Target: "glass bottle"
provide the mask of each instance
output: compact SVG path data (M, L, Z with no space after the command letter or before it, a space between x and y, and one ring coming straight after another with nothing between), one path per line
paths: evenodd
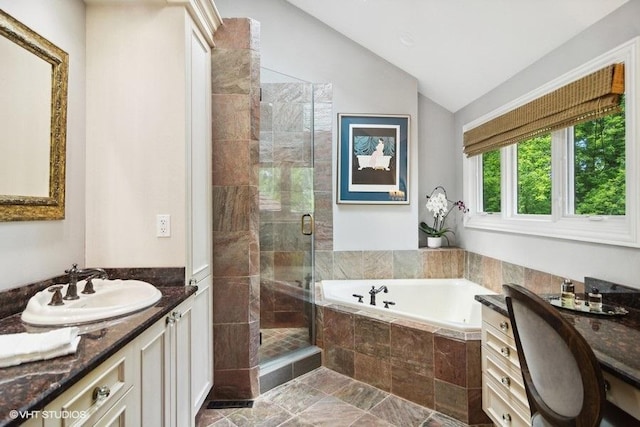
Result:
M602 310L602 295L597 288L594 287L588 294L589 310L595 312L601 312Z
M561 286L561 303L562 307L565 307L573 309L575 300L575 289L574 285L570 279L564 279L564 280Z

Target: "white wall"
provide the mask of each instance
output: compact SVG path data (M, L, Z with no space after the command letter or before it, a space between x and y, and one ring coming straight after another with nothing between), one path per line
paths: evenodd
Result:
M593 276L640 288L640 250L636 249L571 241L476 230L466 229L461 233L463 245L467 250L561 276L581 280L586 276ZM467 123L527 93L599 55L640 34L640 1L631 1L609 15L508 81L455 114L455 138L458 151L462 146L462 126ZM457 185L460 195L462 188L462 155L457 155Z
M442 186L446 189L448 198L452 200L458 200L462 198L457 192L456 185L456 160L460 154L458 147L455 143L454 134L454 116L451 112L419 93L418 99L419 105L419 120L418 129L420 138L419 143L418 163L419 183L419 193L417 201L419 209L419 222L424 221L431 225L434 217L426 209L426 196L430 194L436 186ZM453 213L447 218L446 227L455 227L462 222L462 217ZM457 245L456 235L447 234L452 245ZM420 231L420 241L422 245L426 244L426 235Z
M66 219L57 221L0 222L0 291L62 274L73 263L84 264L85 215L84 211L85 197L85 35L85 8L82 0L0 0L0 8L58 46L69 54L69 81L68 92L66 194Z
M215 0L221 16L226 18L249 17L261 22L261 66L304 80L316 83L331 83L333 87L334 123L334 165L336 165L337 113L350 113L409 114L411 118L410 129L410 162L409 166L410 186L410 205L334 205L334 250L372 250L415 249L418 245L418 150L418 107L416 79L346 38L283 0ZM334 194L335 190L335 171L334 167Z
M123 6L97 5L87 5L87 114L87 264L103 267L173 267L185 265L185 214L186 116L185 13L183 7L166 7L162 5ZM156 214L171 214L171 238L156 238Z

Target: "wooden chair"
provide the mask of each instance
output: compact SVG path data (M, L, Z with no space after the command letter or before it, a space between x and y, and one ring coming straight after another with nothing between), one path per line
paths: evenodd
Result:
M600 365L589 345L579 332L550 304L532 292L519 285L505 284L503 289L509 314L511 320L524 382L532 416L531 423L533 427L546 427L639 426L640 422L607 401L605 394L605 385Z

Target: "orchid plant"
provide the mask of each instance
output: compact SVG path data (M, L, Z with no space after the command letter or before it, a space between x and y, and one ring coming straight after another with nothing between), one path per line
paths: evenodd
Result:
M433 225L430 225L425 222L420 222L419 229L431 237L444 237L449 245L449 240L445 234L450 233L455 234L451 228L445 227L445 222L448 216L455 207L464 213L468 212L464 202L460 200L455 202L448 199L445 189L441 186L437 186L427 197L427 201L426 206L427 210L433 214Z

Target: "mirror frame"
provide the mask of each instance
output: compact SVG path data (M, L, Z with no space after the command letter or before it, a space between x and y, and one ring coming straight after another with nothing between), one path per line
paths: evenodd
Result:
M0 221L59 220L65 217L66 132L67 116L68 68L68 54L64 51L0 9L0 35L22 47L52 65L51 110L49 188L49 197L38 197L15 195L0 195Z

